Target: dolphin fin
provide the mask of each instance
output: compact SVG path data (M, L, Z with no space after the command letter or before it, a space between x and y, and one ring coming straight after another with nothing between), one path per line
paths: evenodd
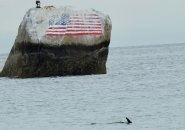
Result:
M127 124L129 124L133 122L128 118L126 116Z

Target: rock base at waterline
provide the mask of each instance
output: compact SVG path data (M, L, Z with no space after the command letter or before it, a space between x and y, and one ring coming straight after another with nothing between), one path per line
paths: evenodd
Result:
M108 49L109 41L105 42L107 43L102 43L98 45L91 46L77 45L72 45L54 46L50 46L42 44L25 43L19 44L20 46L16 48L12 48L11 52L8 58L1 74L1 76L16 77L20 77L24 78L31 77L40 77L53 76L76 75L101 74L106 74L106 64L108 53Z

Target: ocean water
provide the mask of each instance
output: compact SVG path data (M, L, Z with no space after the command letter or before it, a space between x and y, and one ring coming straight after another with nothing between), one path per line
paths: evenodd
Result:
M176 44L172 45L159 45L153 46L131 47L110 48L107 64L107 74L103 75L74 76L60 77L36 78L22 79L4 78L0 78L0 130L185 130L185 48L185 44ZM108 124L112 122L125 121L125 117L129 117L133 123L129 125L125 124ZM0 68L1 70L7 57L7 54L0 54ZM95 125L91 125L91 123L96 123Z

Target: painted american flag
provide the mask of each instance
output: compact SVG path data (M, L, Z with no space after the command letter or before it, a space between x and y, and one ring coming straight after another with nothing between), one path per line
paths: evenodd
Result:
M102 33L102 27L101 18L96 14L89 14L82 16L77 15L71 16L70 16L67 14L62 14L62 16L54 16L50 17L49 22L49 27L46 32L46 35L49 36L74 36L91 35L101 35Z

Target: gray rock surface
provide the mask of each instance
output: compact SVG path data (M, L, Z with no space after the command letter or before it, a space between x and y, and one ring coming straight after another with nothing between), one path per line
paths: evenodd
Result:
M110 41L112 25L109 16L102 13L94 10L78 9L71 7L61 7L57 8L52 6L48 6L43 8L33 8L28 11L24 17L19 27L18 33L17 37L5 64L0 76L15 77L25 78L32 77L58 76L71 75L103 74L107 73L106 72L106 63L108 55L108 50Z

